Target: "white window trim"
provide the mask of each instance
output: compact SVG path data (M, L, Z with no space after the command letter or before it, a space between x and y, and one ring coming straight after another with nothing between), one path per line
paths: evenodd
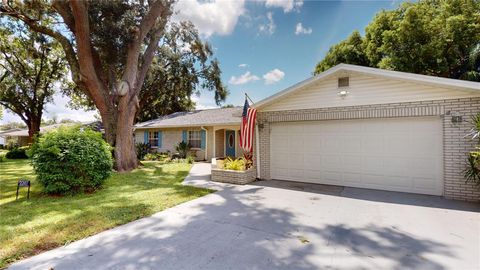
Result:
M149 131L148 138L148 143L150 144L150 148L158 148L159 134L159 132L157 131ZM156 141L156 143L154 144L151 143L152 139L153 137L153 141ZM156 133L156 138L155 136Z
M201 130L188 130L187 133L187 143L191 145L190 141L198 141L198 147L196 147L192 146L191 149L196 150L201 150L201 140L202 142ZM197 135L195 136L191 136L195 134Z

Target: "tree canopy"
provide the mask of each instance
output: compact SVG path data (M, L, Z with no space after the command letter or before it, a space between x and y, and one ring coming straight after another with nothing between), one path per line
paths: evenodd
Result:
M403 3L397 9L379 12L365 29L365 36L361 37L358 32L354 32L350 37L336 45L332 46L324 59L317 64L314 73L317 74L339 63L347 63L400 71L476 81L480 81L480 1L472 0L445 0L441 1L427 0L422 0L415 3Z
M32 30L49 36L55 39L61 44L70 68L72 79L76 87L73 91L85 96L93 103L98 110L105 128L106 139L114 148L116 170L126 171L137 167L138 161L135 152L132 134L134 120L141 109L141 98L146 95L143 85L152 64L157 57L159 44L169 38L164 38L170 17L173 12L174 0L132 1L128 0L106 1L64 1L60 0L40 1L28 0L24 1L3 1L0 5L0 15L23 22ZM205 88L216 91L217 102L225 98L224 89L217 80L214 88ZM47 25L50 22L55 22L54 26ZM212 65L218 68L218 64Z
M35 134L39 132L41 120L45 103L51 101L54 93L55 83L59 88L66 72L66 65L63 54L55 40L45 35L28 30L24 25L12 22L0 22L0 104L17 115L24 121L28 128L30 139Z

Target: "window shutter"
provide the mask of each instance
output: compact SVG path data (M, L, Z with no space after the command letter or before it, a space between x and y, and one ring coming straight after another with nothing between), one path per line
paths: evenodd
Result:
M157 145L159 149L160 148L162 147L162 131L158 131L158 141Z
M182 141L186 143L188 142L187 139L187 132L188 131L184 130L182 132Z
M206 132L205 130L201 130L201 149L204 150L205 150L206 142Z
M148 138L148 134L149 136L148 131L144 131L144 143L149 143Z

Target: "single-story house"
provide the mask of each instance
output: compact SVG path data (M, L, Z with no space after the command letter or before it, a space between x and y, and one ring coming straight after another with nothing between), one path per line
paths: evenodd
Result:
M4 132L0 132L0 137L4 139L4 143L7 144L10 142L14 142L16 144L20 146L26 146L30 144L29 135L28 129L12 129ZM104 133L102 122L100 121L92 121L94 122L80 123L66 123L54 124L40 127L40 135L47 132L58 128L62 126L69 126L78 124L84 127L89 127L95 130Z
M153 120L136 124L135 127L135 143L149 143L151 147L158 152L176 152L175 147L182 141L189 143L198 160L210 160L214 157L223 157L227 156L238 157L243 155L243 151L239 146L239 134L241 119L242 107L235 107L233 108L223 108L215 109L197 110L190 112L178 112Z
M258 179L273 179L355 187L435 195L441 195L448 198L478 201L480 197L480 190L472 184L465 183L463 172L466 167L467 153L474 149L475 142L466 136L471 128L470 118L480 111L480 83L371 68L353 65L340 64L316 76L296 84L252 105L258 110L255 147L255 162ZM135 137L137 141L151 141L161 149L172 149L173 144L183 140L194 141L200 150L197 154L208 160L212 157L228 155L227 149L234 141L235 155L239 156L238 139L241 108L207 110L175 114L167 117L138 124Z

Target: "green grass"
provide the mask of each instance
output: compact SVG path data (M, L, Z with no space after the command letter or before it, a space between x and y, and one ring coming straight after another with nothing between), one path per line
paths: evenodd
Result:
M42 194L40 185L33 176L33 171L28 160L8 160L0 163L0 269L15 261L86 237L116 226L144 217L165 209L210 193L210 190L181 185L181 183L191 168L190 164L177 163L163 164L154 161L150 162L143 162L145 166L129 173L116 173L105 182L103 189L91 194L83 194L74 196L54 197ZM26 188L22 188L19 200L15 201L16 183L21 178L26 178L32 181L30 200L26 200Z

